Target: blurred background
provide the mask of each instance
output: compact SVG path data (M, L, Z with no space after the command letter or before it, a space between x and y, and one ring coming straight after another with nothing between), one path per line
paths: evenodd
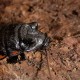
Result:
M0 61L0 80L80 80L80 0L0 0L0 24L4 24L25 23L34 22L34 21L38 22L39 26L39 30L43 32L44 33L46 32L51 39L52 41L48 47L47 50L47 55L48 55L47 59L45 55L42 55L42 62L41 69L39 70L37 69L36 64L37 66L40 64L41 58L41 52L37 51L35 54L33 52L25 53L28 58L35 64L33 66L31 63L31 65L26 61L22 61L20 65L19 63L13 64L9 64L6 62L6 58ZM47 62L48 60L48 64ZM38 70L38 72L36 71Z

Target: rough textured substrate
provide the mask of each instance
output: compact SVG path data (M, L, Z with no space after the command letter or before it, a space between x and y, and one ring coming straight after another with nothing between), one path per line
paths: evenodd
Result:
M43 54L43 63L41 69L38 73L36 76L36 74L37 68L33 65L27 65L29 64L25 61L24 61L20 64L7 64L6 59L0 61L0 80L34 80L32 79L39 80L49 80L52 78L52 80L80 80L80 0L0 0L0 24L19 23L26 23L34 21L37 21L39 24L39 28L42 32L46 33L45 32L50 36L52 41L50 44L50 45L47 50L48 54L48 58L46 59L46 58ZM26 56L35 63L35 65L39 65L41 57L41 53L40 52L36 52L34 55L33 52L31 52L26 55ZM34 62L32 59L34 56ZM47 64L47 59L48 59L48 63L50 64ZM49 73L48 66L50 70L50 72ZM50 77L51 75L51 78Z

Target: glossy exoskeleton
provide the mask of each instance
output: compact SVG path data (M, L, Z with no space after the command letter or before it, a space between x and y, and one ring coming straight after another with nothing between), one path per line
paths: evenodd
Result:
M19 60L18 57L20 54L20 60L25 60L25 57L24 50L25 52L37 50L40 49L42 49L48 45L49 39L46 34L43 33L38 30L38 24L36 22L32 22L32 23L16 24L13 24L4 26L0 26L0 60L5 58L6 56L7 58L8 63L10 61L17 61Z

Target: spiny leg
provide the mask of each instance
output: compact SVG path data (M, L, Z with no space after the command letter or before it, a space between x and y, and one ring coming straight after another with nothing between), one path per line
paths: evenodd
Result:
M20 52L20 60L23 61L21 60L26 60L27 59L24 53L25 52Z
M52 80L52 76L51 75L49 62L48 57L48 53L46 49L45 48L46 57L48 70L49 74L50 80Z

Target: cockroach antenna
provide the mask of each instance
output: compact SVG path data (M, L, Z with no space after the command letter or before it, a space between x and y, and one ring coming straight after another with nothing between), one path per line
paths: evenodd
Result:
M48 58L48 54L47 49L45 49L46 57L48 70L49 74L50 80L52 80L52 76L51 75L49 63Z

